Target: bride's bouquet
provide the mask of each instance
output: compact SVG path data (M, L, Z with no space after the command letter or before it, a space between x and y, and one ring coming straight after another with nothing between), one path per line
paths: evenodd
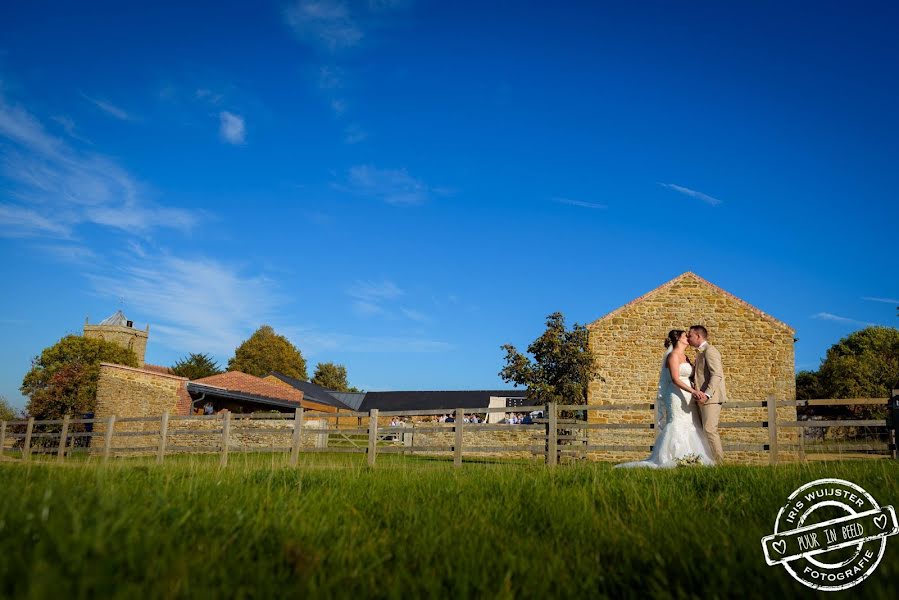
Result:
M698 454L691 453L679 458L675 459L678 467L692 466L701 465L702 463L701 458Z

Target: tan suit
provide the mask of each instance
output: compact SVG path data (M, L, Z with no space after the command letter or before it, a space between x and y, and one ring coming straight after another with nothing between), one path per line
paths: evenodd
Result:
M703 428L708 440L713 459L717 463L723 462L723 450L718 429L720 414L722 406L727 400L726 386L720 352L713 346L706 343L704 349L698 349L694 375L696 387L710 396L706 404L700 404Z

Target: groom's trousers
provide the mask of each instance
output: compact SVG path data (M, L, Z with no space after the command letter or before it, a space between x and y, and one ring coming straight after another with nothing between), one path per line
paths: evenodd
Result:
M723 450L719 433L718 428L722 404L715 404L709 403L700 405L700 410L702 419L703 429L706 435L709 445L712 457L716 464L720 464L723 460Z

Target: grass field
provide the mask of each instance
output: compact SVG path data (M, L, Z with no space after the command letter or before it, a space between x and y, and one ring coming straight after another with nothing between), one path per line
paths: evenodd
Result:
M807 466L684 468L668 472L614 471L606 464L578 464L549 469L531 464L473 463L456 470L443 460L379 456L377 469L367 469L360 455L304 456L300 469L289 468L283 455L234 455L228 468L219 471L216 457L172 457L160 468L147 459L116 460L107 467L76 461L58 466L48 461L0 462L0 598L46 598L307 597L646 597L789 597L812 594L782 570L765 565L759 539L772 532L777 510L796 487L818 477L842 477L865 487L881 504L899 504L899 464L895 461L817 463ZM852 592L873 598L894 598L899 577L899 539L892 537L878 571Z

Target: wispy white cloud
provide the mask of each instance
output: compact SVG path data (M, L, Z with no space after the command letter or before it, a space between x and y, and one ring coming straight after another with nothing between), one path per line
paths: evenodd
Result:
M237 145L241 145L245 143L245 139L246 131L244 118L227 111L220 112L220 134L223 140L231 144Z
M392 300L401 297L405 292L393 282L388 280L378 282L370 281L356 280L346 291L351 297L366 301L376 301Z
M107 114L117 119L124 121L133 121L135 119L130 113L107 101L89 96L87 94L81 93L82 97L90 102Z
M552 198L553 202L562 204L591 209L605 209L609 206L603 204L572 199L560 197Z
M67 224L41 214L37 211L24 206L0 204L0 235L7 237L34 237L47 236L61 238L67 238L70 234L70 228Z
M224 99L224 95L205 88L196 89L195 98L213 105L217 105Z
M342 115L346 111L347 107L347 102L343 99L338 98L331 100L331 107L333 112L338 116Z
M399 8L403 8L407 6L411 3L411 0L369 0L368 4L371 11L375 12L398 9Z
M323 90L332 90L342 88L345 76L343 69L335 66L330 66L326 65L319 68L318 77L318 87Z
M332 52L340 49L358 45L364 37L363 31L357 24L344 2L335 0L298 0L290 4L284 11L285 19L297 38L305 42L320 46Z
M40 121L22 107L11 105L0 95L0 175L6 180L8 193L0 198L0 235L8 237L38 236L63 238L71 237L77 225L90 223L135 233L143 233L159 227L188 229L196 223L198 215L190 211L157 205L145 199L142 187L130 174L113 161L97 153L78 151L63 140L48 133Z
M723 202L719 199L701 192L671 183L659 183L659 185L663 187L702 201L712 206L720 205Z
M369 281L357 280L347 289L347 293L353 300L351 306L353 312L362 317L379 317L393 320L404 319L425 324L433 322L431 317L419 310L406 306L397 306L397 301L405 296L406 292L390 280L376 281Z
M413 321L421 323L431 323L432 319L427 315L420 311L404 307L399 310L404 316Z
M891 298L869 297L862 297L863 300L890 304L899 305L899 299Z
M821 312L811 315L813 319L823 320L845 324L863 326L877 326L877 324L858 320L825 312Z
M411 206L423 204L437 194L446 194L444 190L429 187L424 182L409 175L405 169L379 169L370 165L358 165L351 168L348 173L346 183L334 187L363 196L376 198L390 204L400 206Z
M77 130L75 122L69 117L61 115L51 117L51 119L60 125L68 136L79 141L89 144L93 144L91 141L81 135Z
M151 258L137 256L124 260L109 271L88 276L96 293L109 298L122 298L150 321L154 338L170 348L183 352L211 352L223 358L230 356L235 348L261 324L274 322L278 316L278 308L287 301L273 280L261 275L244 274L238 266L204 257L186 258L164 254Z
M454 349L453 345L447 342L424 337L408 336L363 336L339 332L325 332L312 329L299 329L289 333L289 338L300 340L304 354L313 355L337 351L357 353L385 354L402 353L426 353L445 352Z
M357 125L351 124L346 127L344 131L344 142L348 144L354 144L359 143L368 138L368 134Z
M61 262L82 266L87 266L93 263L97 258L96 253L88 247L74 244L44 244L36 247L46 254Z

